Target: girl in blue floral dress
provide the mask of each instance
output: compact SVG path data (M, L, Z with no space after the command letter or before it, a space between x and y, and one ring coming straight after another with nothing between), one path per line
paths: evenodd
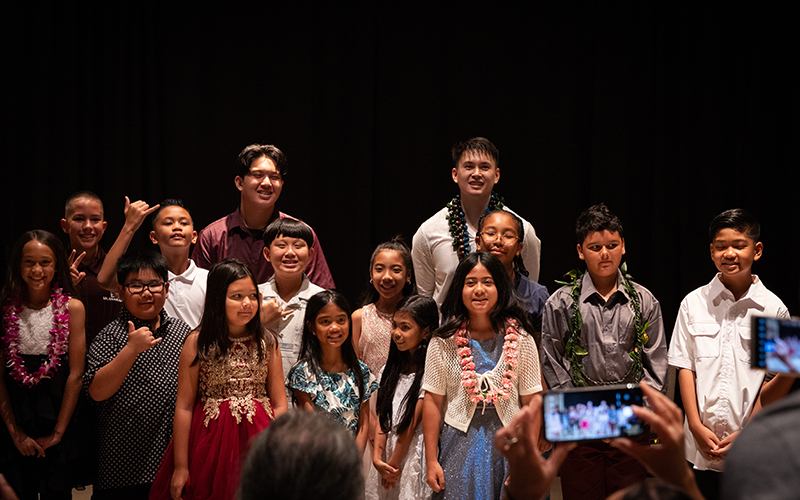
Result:
M366 364L358 359L350 339L352 330L350 306L342 294L334 290L326 290L315 295L308 300L304 322L303 338L299 361L290 369L287 386L293 390L297 406L309 411L323 411L353 433L360 451L364 452L368 436L369 411L368 402L372 393L378 389L378 383Z

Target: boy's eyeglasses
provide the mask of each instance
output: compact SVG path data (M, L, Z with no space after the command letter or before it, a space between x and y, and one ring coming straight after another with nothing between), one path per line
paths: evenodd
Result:
M135 282L130 283L123 283L123 287L128 288L129 292L133 294L139 294L143 293L146 288L150 293L155 294L159 293L163 291L165 286L165 282L155 282L147 283Z
M511 245L514 241L520 239L516 236L511 234L503 234L501 235L494 231L484 231L478 234L484 238L487 242L493 242L500 238L504 245Z

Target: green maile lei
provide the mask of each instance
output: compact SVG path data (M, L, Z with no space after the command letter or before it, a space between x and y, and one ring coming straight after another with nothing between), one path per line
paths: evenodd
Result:
M448 210L446 217L448 221L449 231L453 239L452 245L458 256L459 262L470 252L470 239L468 231L468 227L463 209L461 203L459 194L449 202L446 206ZM497 192L492 191L490 200L486 209L486 214L494 210L498 210L504 208L504 200Z
M588 350L580 344L581 332L583 321L579 306L583 275L581 271L574 269L565 275L570 281L556 281L556 283L572 287L569 294L573 301L573 313L569 321L569 328L570 332L565 344L565 357L570 366L573 385L577 387L584 387L590 385L610 385L623 383L632 374L637 382L643 378L643 370L642 357L643 349L649 338L646 332L649 323L642 321L640 296L634 289L632 278L628 273L626 263L622 263L620 269L623 279L622 285L625 289L630 299L630 304L634 314L634 329L636 338L633 350L628 353L633 362L629 370L621 379L613 381L598 381L589 377L584 373L582 364L584 356L588 355Z

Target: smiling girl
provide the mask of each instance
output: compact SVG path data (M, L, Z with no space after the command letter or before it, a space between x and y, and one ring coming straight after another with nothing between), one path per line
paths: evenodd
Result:
M252 439L287 409L282 375L280 351L274 334L262 326L259 313L260 300L254 276L247 265L230 257L214 265L208 274L208 285L203 316L200 327L188 336L180 357L177 398L173 428L173 439L164 456L150 492L150 499L234 499L238 483L240 461L246 454Z
M293 390L298 406L309 411L324 411L330 414L334 419L353 433L362 455L366 445L369 424L368 401L372 393L378 389L378 383L366 364L359 360L349 339L351 332L350 307L343 295L335 290L326 290L316 294L308 301L304 322L302 346L298 363L290 370L287 386Z
M527 333L531 328L526 313L513 291L511 281L501 262L493 255L483 252L468 254L458 266L442 307L442 314L449 321L436 332L428 348L423 386L425 393L423 420L428 485L436 492L435 498L454 498L499 499L507 473L507 465L502 456L492 445L495 432L509 423L521 406L529 404L536 394L542 390L538 354L533 338ZM441 425L443 409L446 409L443 429ZM439 441L442 446L437 456Z
M74 479L74 466L84 458L76 453L86 447L77 435L73 416L79 397L85 358L84 306L76 299L69 268L63 247L54 235L46 231L34 230L24 234L15 244L1 301L4 311L0 363L0 412L7 431L0 433L0 468L21 498L37 498L37 492L44 498L70 498Z

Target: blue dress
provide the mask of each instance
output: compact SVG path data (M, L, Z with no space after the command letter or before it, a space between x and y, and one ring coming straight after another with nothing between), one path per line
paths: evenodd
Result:
M495 433L503 427L494 405L479 403L476 409L466 433L459 430L445 423L441 434L439 462L444 470L445 489L433 495L433 499L455 499L496 500L501 498L503 485L508 473L506 460L493 446ZM470 340L470 346L476 367L476 373L482 373L493 370L502 356L504 339L502 335L496 335L493 339L482 341Z
M293 367L289 374L288 388L296 390L309 394L312 402L317 409L325 412L355 435L358 433L358 423L360 407L354 374L351 368L342 373L330 373L320 369L316 377L306 362L302 361ZM368 402L373 392L377 391L379 384L365 363L358 361L363 375L364 385L361 391L361 403Z

